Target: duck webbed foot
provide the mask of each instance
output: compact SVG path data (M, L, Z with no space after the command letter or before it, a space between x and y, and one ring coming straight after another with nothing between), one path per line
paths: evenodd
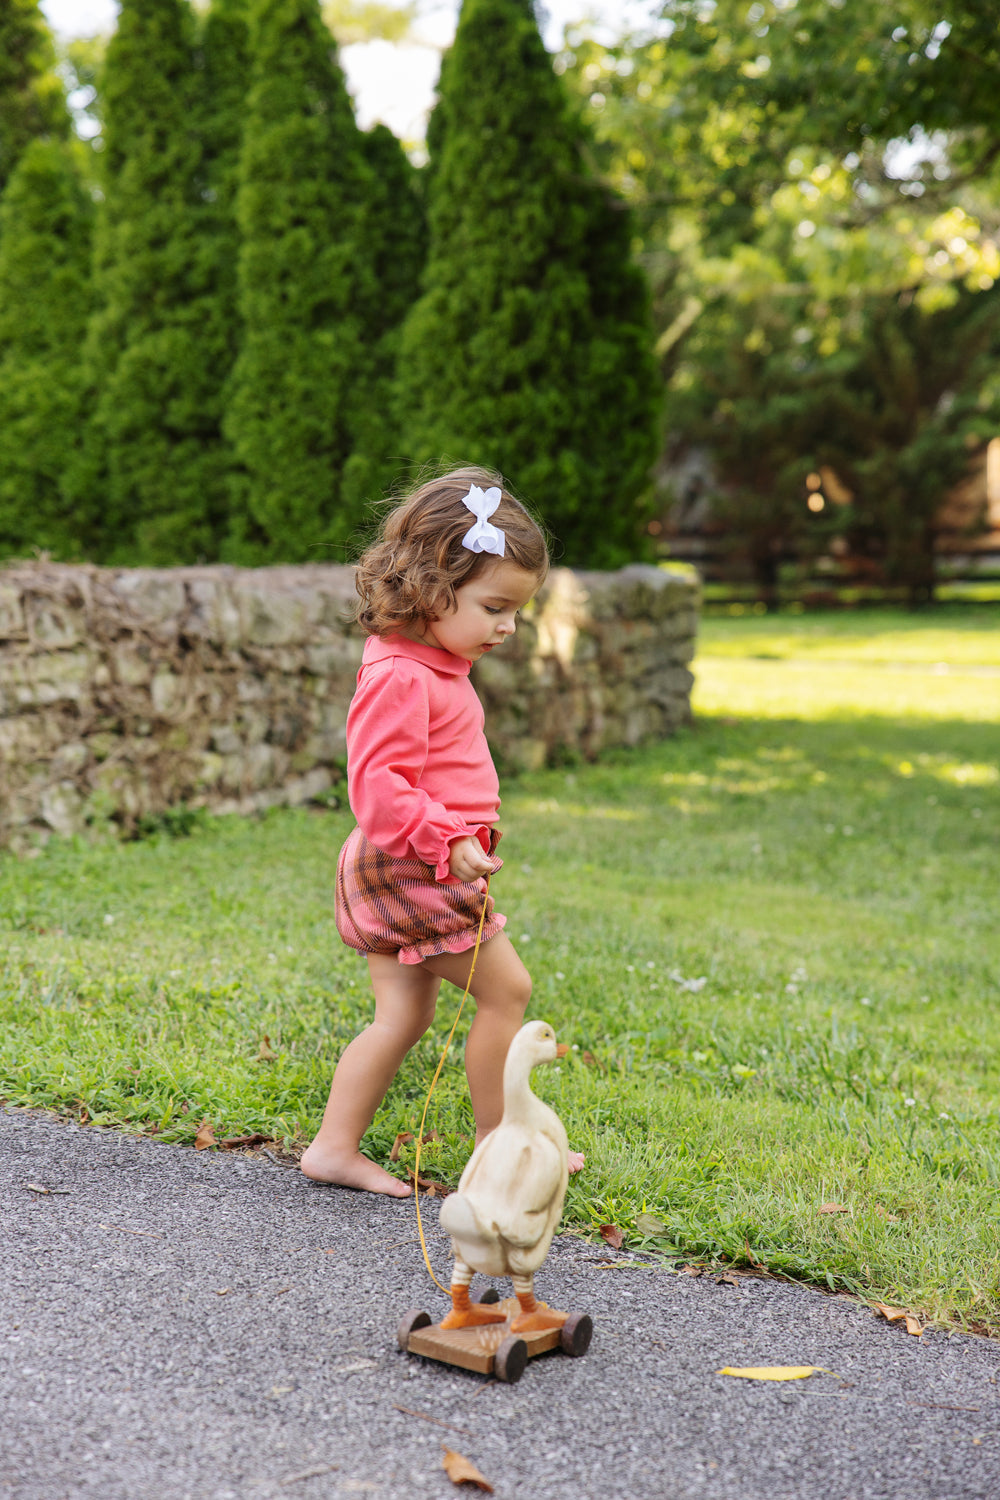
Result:
M442 1320L439 1326L443 1329L460 1328L506 1322L506 1315L494 1304L471 1303L467 1284L452 1282L451 1286L452 1310Z
M566 1321L568 1313L555 1311L542 1304L538 1303L532 1292L517 1291L517 1297L521 1310L511 1323L512 1334L560 1328Z

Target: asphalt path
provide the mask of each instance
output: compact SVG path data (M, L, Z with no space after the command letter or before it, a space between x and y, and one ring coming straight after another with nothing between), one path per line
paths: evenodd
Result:
M556 1352L531 1361L518 1384L507 1385L402 1353L395 1342L398 1319L414 1305L438 1317L447 1305L422 1265L412 1203L320 1186L267 1159L195 1150L67 1124L37 1114L0 1111L0 1198L3 1204L0 1279L0 1497L18 1500L309 1500L349 1494L404 1500L481 1493L452 1485L441 1465L445 1447L471 1459L500 1497L542 1500L968 1500L1000 1497L1000 1344L932 1329L915 1338L856 1302L765 1278L693 1277L642 1264L571 1236L557 1241L538 1279L538 1294L553 1305L590 1313L596 1326L589 1354L576 1360ZM789 1383L753 1383L716 1373L722 1366L816 1365L833 1372ZM428 1240L438 1276L447 1281L447 1246L430 1203Z

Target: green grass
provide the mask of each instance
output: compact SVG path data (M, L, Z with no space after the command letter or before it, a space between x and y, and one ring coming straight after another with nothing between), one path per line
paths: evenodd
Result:
M549 1019L572 1049L559 1067L534 1075L589 1163L568 1190L567 1223L585 1229L615 1221L635 1248L763 1265L797 1278L902 1303L928 1316L1000 1332L1000 941L996 917L1000 879L1000 633L986 609L914 617L888 613L706 620L696 663L696 727L665 743L610 755L597 765L528 776L505 786L505 868L494 890L536 981L531 1014ZM94 1120L189 1142L205 1116L219 1135L261 1131L293 1143L316 1128L337 1054L368 1016L366 967L339 944L332 921L334 861L351 821L344 813L284 812L255 823L214 820L184 839L92 847L53 843L33 862L0 857L0 1093L11 1103L81 1111ZM384 1157L397 1131L414 1127L458 995L446 991L434 1030L409 1058L365 1142L372 1156ZM430 1173L454 1181L464 1161L471 1124L457 1047L430 1109L442 1139L423 1156ZM259 1058L265 1035L277 1060ZM850 1212L819 1214L832 1201Z

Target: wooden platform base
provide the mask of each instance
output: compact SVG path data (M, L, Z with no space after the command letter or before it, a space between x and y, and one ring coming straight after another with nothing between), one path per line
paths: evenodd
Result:
M556 1348L575 1358L587 1353L592 1333L592 1322L587 1314L569 1313L562 1327L516 1334L511 1333L511 1323L521 1310L515 1297L499 1302L498 1310L506 1314L505 1321L462 1329L444 1329L434 1324L427 1313L414 1309L405 1314L398 1328L398 1344L405 1351L512 1383L520 1378L529 1359ZM498 1301L486 1295L482 1301Z

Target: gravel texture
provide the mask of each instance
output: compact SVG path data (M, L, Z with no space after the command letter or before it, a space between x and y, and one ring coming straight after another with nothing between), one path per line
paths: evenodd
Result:
M270 1160L191 1150L18 1112L0 1111L0 1197L3 1201L0 1324L6 1356L0 1369L0 1497L12 1500L308 1500L354 1493L399 1500L480 1493L467 1485L456 1491L441 1467L443 1446L461 1451L492 1482L497 1496L541 1500L876 1500L995 1500L1000 1494L1000 1344L932 1330L913 1338L853 1301L762 1278L739 1278L736 1285L640 1265L572 1237L557 1241L538 1280L539 1295L554 1305L591 1313L596 1329L588 1356L576 1360L554 1353L531 1362L519 1384L508 1386L401 1353L394 1333L402 1313L416 1305L439 1317L447 1303L427 1277L417 1240L413 1204L316 1185ZM836 1372L786 1384L747 1382L716 1374L721 1366L813 1364ZM430 1202L425 1218L436 1273L446 1281L447 1249Z

